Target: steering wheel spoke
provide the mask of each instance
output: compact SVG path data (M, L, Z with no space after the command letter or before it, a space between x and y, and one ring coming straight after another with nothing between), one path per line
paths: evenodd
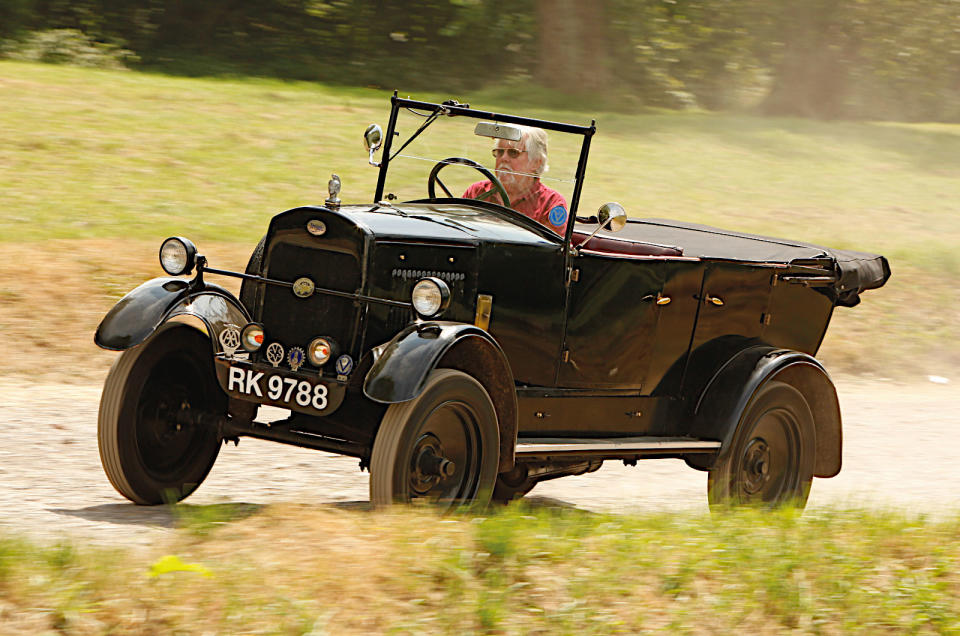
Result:
M450 191L439 178L436 178L436 182L447 196L448 197L453 198L453 194Z
M439 161L432 169L428 178L428 196L432 199L436 198L436 185L439 184L443 192L450 198L455 198L449 190L438 178L438 174L445 166L457 164L468 166L478 171L493 185L492 189L479 195L476 200L488 200L494 193L499 196L505 207L511 208L509 197L502 183L493 172L473 160L462 157L452 157Z
M487 191L482 193L476 197L476 200L487 200L493 197L497 193L495 188L491 188L491 189Z

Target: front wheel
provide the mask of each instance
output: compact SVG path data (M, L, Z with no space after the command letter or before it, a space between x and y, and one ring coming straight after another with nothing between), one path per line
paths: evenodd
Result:
M174 324L163 327L144 343L121 354L112 367L105 382L98 418L98 441L102 464L109 480L118 492L135 503L149 505L179 501L193 492L207 475L217 456L220 444L217 431L204 416L226 414L227 397L217 384L209 339L192 327Z
M811 410L802 393L792 386L781 382L770 381L760 389L743 417L734 436L731 451L708 472L708 496L712 509L729 505L748 505L752 504L773 506L787 504L802 508L806 503L813 475L815 448L815 432Z
M446 510L468 505L489 503L496 478L499 456L499 433L497 416L490 397L482 385L470 375L451 369L438 369L431 373L422 392L414 400L389 406L374 440L370 468L370 499L374 506L381 507L389 504L422 501Z

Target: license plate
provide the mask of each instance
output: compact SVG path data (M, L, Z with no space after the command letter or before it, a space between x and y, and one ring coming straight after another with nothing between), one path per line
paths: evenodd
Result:
M265 400L277 405L296 406L322 411L328 407L328 389L325 384L304 379L262 371L253 368L231 365L227 366L227 391Z

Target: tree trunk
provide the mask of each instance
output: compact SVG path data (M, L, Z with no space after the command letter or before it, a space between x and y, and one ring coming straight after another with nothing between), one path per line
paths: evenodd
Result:
M609 45L605 0L595 0L589 3L578 0L537 0L537 14L539 25L539 63L536 70L536 79L544 86L568 94L580 94L606 89L610 84L610 73L607 65Z
M825 118L830 119L843 116L851 65L855 47L843 29L839 16L844 0L823 0L819 2L792 2L786 10L781 23L783 48L782 57L776 66L772 88L762 107L767 114Z

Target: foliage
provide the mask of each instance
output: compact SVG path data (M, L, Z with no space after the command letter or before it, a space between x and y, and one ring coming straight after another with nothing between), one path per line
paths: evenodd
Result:
M421 0L411 12L409 4L379 0L75 0L0 0L0 38L13 39L18 33L56 29L80 30L98 43L118 43L135 52L148 67L190 74L253 74L385 88L466 90L492 84L526 88L535 82L563 95L599 94L625 104L676 108L699 107L712 109L761 107L770 114L826 118L864 118L960 121L960 47L956 46L960 7L955 0L811 0L803 2L770 2L766 0L598 0L592 3L563 0Z
M2 52L5 57L15 60L56 64L68 64L81 67L96 68L121 69L132 63L137 61L137 56L130 51L111 44L93 41L81 31L74 29L53 29L51 30L30 32L21 40L8 41L3 48Z

